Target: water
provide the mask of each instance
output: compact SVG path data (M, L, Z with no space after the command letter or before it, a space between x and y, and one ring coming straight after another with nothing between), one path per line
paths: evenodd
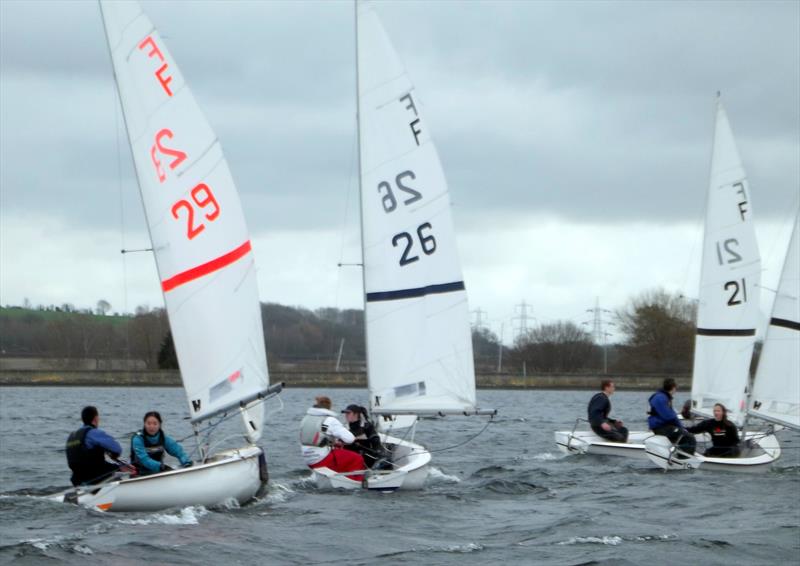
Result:
M532 391L479 391L481 402L502 412L484 433L462 448L434 453L434 468L425 491L389 494L366 492L320 492L313 486L296 444L298 422L315 393L330 394L339 410L350 402L366 403L366 391L289 389L281 397L285 407L268 417L272 428L263 443L270 467L271 489L265 499L240 508L185 508L145 514L107 514L42 500L35 495L68 485L69 476L62 449L66 434L79 425L79 411L84 404L95 403L101 411L101 427L121 439L137 427L145 410L161 410L166 431L178 438L189 433L182 390L129 388L1 388L0 397L0 564L273 564L374 564L382 559L394 564L484 564L492 560L517 564L642 564L672 560L687 564L762 564L795 563L800 549L800 434L782 433L785 455L773 471L755 475L703 471L664 474L643 462L591 457L562 457L552 441L552 430L570 428L576 416L583 415L590 392ZM416 438L434 450L457 444L478 433L486 422L479 418L450 418L420 422ZM646 393L618 392L612 399L615 415L633 429L644 427ZM236 432L238 423L227 423L219 436Z

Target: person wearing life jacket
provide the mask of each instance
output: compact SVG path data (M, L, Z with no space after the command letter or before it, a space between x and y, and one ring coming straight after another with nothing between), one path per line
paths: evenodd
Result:
M147 475L174 469L163 462L165 452L178 459L182 467L190 467L192 463L179 443L165 434L161 428L162 422L161 415L156 411L151 411L146 413L143 419L143 429L135 434L131 440L131 461L140 471L141 475Z
M342 412L345 416L349 431L355 436L355 441L344 448L361 454L365 463L369 468L373 468L377 462L382 461L379 465L380 469L391 468L388 456L373 423L369 420L367 409L355 404L350 404Z
M688 454L694 454L696 446L696 438L685 428L672 407L673 396L677 388L677 382L672 378L667 378L663 381L662 388L648 398L650 407L648 425L653 434L666 436L674 445L677 441L677 447Z
M738 430L735 424L728 420L727 415L727 408L718 402L713 409L714 418L704 420L697 424L688 428L688 431L694 433L707 433L711 436L712 444L704 453L704 456L725 457L738 457L740 453L739 444L739 435Z
M628 429L623 426L623 421L609 418L611 410L611 404L609 398L615 391L615 385L613 380L607 379L601 380L601 392L595 394L591 399L587 407L588 419L592 430L599 436L610 441L623 443L627 442L628 436Z
M302 456L306 464L312 469L326 467L336 472L356 472L365 470L366 466L363 457L359 453L343 449L343 445L355 442L355 437L337 418L336 413L331 410L332 403L330 398L323 396L317 396L314 406L308 409L301 423L300 430L300 440ZM363 481L364 475L356 473L346 477L357 481Z
M117 464L106 461L105 454L109 453L113 459L118 459L123 451L120 444L112 437L104 431L98 428L100 418L97 408L93 406L87 406L82 409L81 416L83 426L69 435L66 444L66 455L68 464L72 472L71 483L75 486L83 484L94 484L102 482L119 470L135 474L135 470L123 464Z

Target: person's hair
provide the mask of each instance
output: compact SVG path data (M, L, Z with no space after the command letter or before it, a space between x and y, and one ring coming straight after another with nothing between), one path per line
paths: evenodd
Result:
M162 418L159 412L155 411L150 411L144 414L143 421L144 423L149 417L153 417L157 419L160 425L162 422Z
M681 415L686 419L688 419L692 418L691 407L692 404L691 400L686 400L683 406L682 405Z
M609 379L603 379L601 382L601 390L603 391L609 386L614 383L613 380Z
M315 403L314 407L318 408L322 408L330 410L332 406L332 402L329 397L320 395L320 396L315 397Z
M82 422L86 425L91 425L95 417L99 414L97 408L94 406L87 406L82 409L81 416Z
M728 421L728 411L726 407L721 403L717 403L713 406L715 407L719 406L721 408L722 412L722 422L727 423Z
M666 378L663 380L662 389L667 392L668 392L674 388L675 388L677 384L675 379L673 378Z

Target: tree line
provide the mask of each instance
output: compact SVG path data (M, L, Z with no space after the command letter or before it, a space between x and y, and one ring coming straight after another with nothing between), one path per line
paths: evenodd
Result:
M573 322L564 320L542 324L517 337L512 347L501 345L497 336L486 328L474 328L472 334L476 370L483 373L499 372L516 374L597 372L606 366L609 373L687 374L691 372L695 329L696 307L690 300L655 288L633 298L615 314L622 340L606 347L594 343L591 334ZM114 360L135 360L139 367L150 369L178 367L165 309L140 307L132 314L110 314L110 305L101 299L94 310L79 310L67 305L32 308L29 304L0 308L0 357L51 358L66 367L86 359L97 359L97 366L112 369ZM363 371L365 364L364 317L362 310L328 308L310 309L267 303L261 305L268 357L271 364L316 366L320 369L342 368Z

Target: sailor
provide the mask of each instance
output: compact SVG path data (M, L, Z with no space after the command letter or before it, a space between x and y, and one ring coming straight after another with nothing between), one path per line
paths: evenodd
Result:
M161 415L156 411L150 411L145 414L143 421L143 429L135 434L131 440L131 461L139 469L141 474L145 475L172 470L172 468L163 462L165 452L178 459L182 467L190 467L192 463L179 443L165 434L161 428L162 422Z
M736 425L727 419L727 410L724 405L717 403L713 409L714 418L704 420L697 424L688 428L688 431L694 433L707 433L711 436L712 444L704 453L705 456L724 457L738 457L740 453L739 446L739 434Z
M650 407L648 425L653 434L666 436L673 444L677 443L677 447L688 454L694 454L696 445L696 439L689 431L685 429L677 414L672 407L672 400L677 387L676 381L672 378L665 378L662 387L648 399Z
M386 460L386 454L378 434L373 423L369 420L367 409L355 404L350 404L342 411L348 424L349 431L354 435L355 441L344 448L360 453L362 456L366 465L370 468L374 467L376 462L381 461L385 464L389 464ZM383 468L388 467L380 464L379 467Z
M611 410L611 404L609 398L615 391L615 385L613 381L609 379L605 379L601 381L601 392L595 394L591 399L587 409L589 422L593 431L599 436L613 442L627 442L628 436L628 429L624 427L622 421L609 418Z
M100 419L97 408L93 406L87 406L82 409L81 415L83 426L69 435L66 444L66 455L68 464L72 472L71 481L73 485L100 483L119 470L135 474L135 469L122 463L113 463L106 461L105 454L109 453L114 460L118 459L123 451L120 444L112 437L104 431L98 428Z
M309 408L301 423L300 432L300 439L302 455L306 464L311 468L326 467L336 472L353 472L362 471L366 469L363 457L359 453L341 448L346 444L352 444L355 440L354 435L336 418L336 414L331 409L332 403L330 398L326 396L317 396L313 407ZM355 474L346 476L356 481L363 481L363 474Z

